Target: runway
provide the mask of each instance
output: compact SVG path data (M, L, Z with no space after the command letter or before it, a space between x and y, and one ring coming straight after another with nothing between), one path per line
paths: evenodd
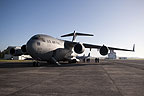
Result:
M62 64L62 66L58 67L52 64L48 65L44 64L43 63L41 67L34 67L33 68L32 63L28 62L20 63L0 63L0 96L144 96L144 60L100 60L100 63L90 63L66 64Z

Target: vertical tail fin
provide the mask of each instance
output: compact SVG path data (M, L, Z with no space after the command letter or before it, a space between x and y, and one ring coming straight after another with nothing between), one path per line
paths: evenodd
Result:
M73 31L75 32L68 34L60 36L62 37L66 37L73 36L72 41L72 42L75 41L77 35L78 36L95 36L93 34L89 34L81 33L76 33L76 31Z
M87 57L90 57L90 53L89 53Z

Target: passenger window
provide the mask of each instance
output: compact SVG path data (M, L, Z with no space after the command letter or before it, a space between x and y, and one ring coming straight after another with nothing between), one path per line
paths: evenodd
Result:
M37 42L37 45L40 46L40 42Z

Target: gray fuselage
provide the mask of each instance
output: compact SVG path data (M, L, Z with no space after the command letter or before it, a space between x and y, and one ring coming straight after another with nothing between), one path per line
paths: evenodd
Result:
M26 47L27 45L27 50L28 54L30 54L34 59L44 61L48 61L52 58L50 57L54 57L57 61L64 60L69 57L72 53L72 50L65 48L64 45L65 41L57 39L47 35L37 34L39 35L36 35L30 38L31 39L27 42Z

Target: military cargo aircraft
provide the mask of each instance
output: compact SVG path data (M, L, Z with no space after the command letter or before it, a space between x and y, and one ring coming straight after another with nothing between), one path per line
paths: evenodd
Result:
M56 64L57 65L62 65L58 62L61 61L67 61L75 63L78 61L77 54L80 54L84 52L85 50L85 48L90 48L90 50L94 48L97 49L99 49L99 53L104 56L108 54L109 50L117 50L126 51L130 51L134 52L135 50L135 45L133 45L133 49L132 50L126 49L117 48L113 47L108 47L104 45L101 46L99 45L88 44L80 42L76 42L75 40L77 36L94 36L91 34L79 33L75 31L69 34L63 35L60 37L64 37L73 36L72 41L61 40L50 36L49 35L39 34L33 36L29 39L27 43L20 48L14 48L10 49L10 52L11 54L16 56L24 54L28 54L34 59L37 61L43 61L52 62ZM39 63L35 61L34 66L39 66Z

